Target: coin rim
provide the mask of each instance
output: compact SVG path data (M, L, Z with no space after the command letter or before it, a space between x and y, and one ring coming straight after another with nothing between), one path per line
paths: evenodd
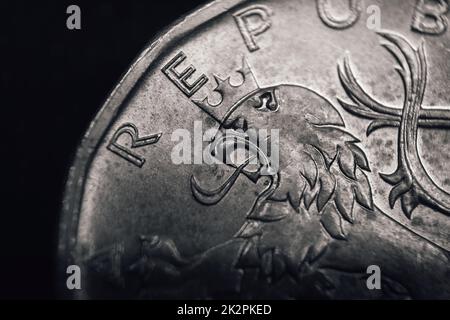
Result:
M114 120L120 112L130 93L148 69L169 46L180 37L192 31L212 19L249 0L216 0L202 5L188 13L158 33L138 55L109 95L87 129L78 146L67 177L60 216L58 235L58 245L57 254L58 262L56 284L58 295L64 298L73 298L74 296L66 286L66 266L73 264L75 260L73 249L76 247L78 226L82 197L84 191L87 174L94 156L101 142Z

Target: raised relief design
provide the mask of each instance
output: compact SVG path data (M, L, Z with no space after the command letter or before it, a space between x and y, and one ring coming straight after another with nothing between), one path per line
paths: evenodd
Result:
M332 1L326 0L316 0L318 13L321 20L328 26L332 28L339 29L345 29L350 27L354 25L358 20L361 14L361 0L348 0L349 6L349 13L347 17L340 19L336 18L332 11Z
M208 79L203 73L198 79L191 83L189 82L191 78L196 71L195 67L191 65L185 69L180 73L176 68L186 60L186 55L181 51L162 68L162 72L189 98L192 96L207 83Z
M448 20L446 16L449 10L448 0L417 0L417 2L412 21L411 28L413 30L421 33L434 35L438 35L446 32L448 25Z
M247 7L237 12L233 15L241 35L249 51L252 52L259 50L260 48L256 41L256 37L267 31L271 26L271 21L270 16L272 15L272 11L269 7L262 5L252 5L254 6Z
M126 258L129 263L112 274L120 274L126 288L142 298L278 298L282 299L341 297L341 293L352 287L352 294L360 298L384 298L425 299L450 297L450 251L397 221L377 207L373 200L373 191L367 173L371 171L370 163L358 139L347 130L341 114L324 96L304 86L275 84L269 87L260 87L248 62L245 58L237 71L243 79L240 85L232 85L229 77L214 76L216 83L215 92L221 94L220 102L213 106L207 98L192 101L218 124L217 134L227 130L248 132L252 130L279 128L279 170L267 176L270 157L261 149L251 150L248 145L242 145L249 151L248 158L239 163L222 163L231 173L215 188L206 188L204 180L192 175L190 181L192 197L201 206L214 206L250 198L242 197L231 198L231 190L241 178L255 185L259 191L249 190L252 202L243 204L242 225L232 238L203 252L188 256L181 251L173 240L163 235L140 236L141 251ZM421 164L417 148L418 126L450 128L450 110L423 109L422 102L426 86L427 66L424 44L415 49L406 39L391 33L379 33L387 41L384 45L398 61L406 95L403 110L382 105L366 93L358 83L346 58L339 68L340 79L353 104L339 100L344 109L355 115L373 120L366 133L385 127L399 127L398 168L394 174L381 176L393 186L389 201L392 207L398 198L408 218L419 203L449 214L449 195L433 182ZM383 273L381 290L366 290L366 267L373 264L379 266ZM210 142L211 156L226 154L227 140L213 138ZM258 159L258 164L250 166L249 159ZM211 176L210 181L219 181Z
M374 131L386 127L399 127L398 142L398 168L393 174L381 174L382 178L388 183L394 186L390 193L389 203L392 208L400 198L403 212L410 219L415 208L420 204L427 205L450 216L450 194L443 190L433 181L422 164L418 151L417 138L419 126L435 128L450 128L450 109L424 109L422 105L427 83L427 63L424 42L416 49L404 38L391 33L378 33L387 41L383 44L400 64L397 70L402 79L405 93L403 109L388 107L375 100L359 85L351 69L348 58L339 68L339 74L342 84L354 104L350 104L340 99L341 106L351 113L364 118L373 120L367 130L368 135Z
M153 134L148 136L143 137L139 137L139 133L137 128L134 124L126 123L121 126L115 133L108 144L107 149L116 154L122 158L130 162L138 167L142 167L145 162L145 158L129 149L134 149L139 148L157 143L162 135L162 133ZM131 144L129 148L118 143L118 139L123 135L128 135L131 139Z

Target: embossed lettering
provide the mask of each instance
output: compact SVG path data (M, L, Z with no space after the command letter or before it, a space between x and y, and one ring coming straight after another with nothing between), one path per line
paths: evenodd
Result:
M195 81L191 85L188 81L194 73L197 70L191 65L180 73L175 69L186 59L186 55L181 51L163 67L162 71L182 92L188 97L193 96L209 79L203 74Z
M332 28L339 29L345 29L350 27L354 25L358 20L361 14L361 0L349 0L349 7L350 13L345 19L341 19L335 18L331 12L330 5L328 0L317 0L317 7L319 16L324 23L328 26Z
M448 3L444 0L436 0L432 2L425 0L418 0L412 21L411 29L415 31L427 34L432 34L436 35L444 33L447 29L448 23L447 17L445 15L449 9Z
M271 26L271 22L270 17L272 13L268 7L260 5L254 5L239 11L234 14L234 18L241 34L247 47L250 52L258 51L260 48L256 42L255 37L267 31Z
M115 133L107 147L111 151L126 160L130 162L139 167L142 167L145 162L145 158L133 152L128 148L118 143L119 137L124 134L128 134L131 138L131 149L142 147L156 143L157 143L162 135L161 133L154 134L140 138L139 135L138 130L135 125L128 123L121 126Z
M81 10L79 6L75 5L71 5L67 7L66 12L67 14L71 14L69 15L66 21L66 25L69 30L80 30L81 28Z

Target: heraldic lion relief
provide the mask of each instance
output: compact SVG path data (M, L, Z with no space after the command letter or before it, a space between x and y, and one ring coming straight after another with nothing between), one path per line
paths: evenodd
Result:
M214 190L205 189L194 175L190 178L192 196L204 206L213 206L222 201L227 201L227 194L238 179L249 179L253 184L265 178L265 188L255 196L238 232L232 238L197 255L187 256L178 250L174 242L162 234L140 236L141 251L127 268L131 276L139 277L139 296L145 298L241 298L252 299L333 298L338 291L338 297L369 297L365 283L367 265L376 264L383 267L383 290L377 294L382 298L450 298L450 255L448 251L393 219L377 207L373 200L371 185L366 173L370 171L369 162L357 138L347 131L342 117L333 105L318 93L300 85L283 84L261 89L244 58L243 66L238 70L244 81L240 86L234 86L216 76L217 90L222 96L222 106L226 112L220 123L220 130L228 129L248 131L252 128L280 128L279 154L280 162L278 172L272 175L261 175L261 170L271 164L260 161L257 169L247 170L248 160L234 167L234 174ZM448 112L423 110L421 106L426 84L427 63L424 43L416 49L404 38L392 33L380 33L385 46L399 63L398 71L403 81L405 93L403 110L383 106L365 92L354 77L348 58L339 65L339 76L353 104L340 100L342 106L352 114L373 120L367 130L368 134L388 126L398 128L398 169L392 174L381 173L382 178L393 187L388 200L392 207L398 199L405 214L409 219L419 204L435 208L438 214L450 215L450 195L436 185L421 164L417 149L418 126L449 125ZM221 118L206 99L196 101L197 105L214 119ZM225 141L213 139L211 149L225 148ZM99 256L91 257L91 264L103 257ZM266 155L257 159L269 159Z
M316 32L341 38L344 44L327 47L322 55L333 58L310 65L302 61L323 53L305 50L297 55L273 47L275 42L285 40L282 31L268 42L263 42L268 31L283 27L279 14L267 5L240 6L224 19L228 27L239 32L231 43L243 49L237 54L231 46L220 65L211 63L193 45L183 44L183 49L172 48L146 72L127 98L119 101L127 106L114 114L113 129L102 137L94 160L90 160L83 197L74 211L81 212L79 220L62 225L64 233L71 228L76 235L61 244L62 251L71 253L64 261L82 265L84 286L79 298L105 297L151 299L450 299L450 253L445 232L426 233L450 218L450 196L437 171L425 161L420 137L426 130L446 133L450 128L450 108L429 106L427 98L447 89L435 84L431 71L441 67L427 51L437 48L432 37L416 37L394 28L371 31L369 40L361 39L362 45L372 41L366 53L373 67L364 67L364 52L358 52L351 37L344 34L358 27L357 16L351 24L332 24L324 1L317 1L320 20L330 22L318 25ZM191 125L189 113L214 133L202 143L213 164L176 165L170 162L170 151L176 143L168 129ZM370 82L371 72L378 69L388 72L382 98L378 89ZM265 139L271 148L263 148L240 137L255 135L263 130L270 133ZM367 289L372 266L382 273L376 290ZM243 19L250 10L260 23L259 27L249 28ZM230 146L244 151L245 157L238 160L229 153ZM178 41L202 43L195 33ZM154 103L168 111L158 112L149 107ZM219 46L218 38L205 36L206 40ZM272 64L262 62L265 49ZM73 178L71 188L76 188L81 180ZM169 102L155 99L163 93ZM283 83L284 72L293 70ZM297 73L315 74L296 78ZM390 146L382 140L391 137ZM134 68L139 70L142 56ZM389 166L380 166L379 162L389 162ZM293 43L296 49L307 46ZM337 87L328 90L326 83ZM420 227L429 223L428 229Z

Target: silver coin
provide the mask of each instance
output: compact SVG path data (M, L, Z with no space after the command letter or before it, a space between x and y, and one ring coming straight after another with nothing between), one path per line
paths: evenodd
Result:
M60 231L60 269L62 292L70 297L88 299L111 297L155 299L167 298L324 299L450 299L450 169L450 112L449 89L450 33L447 29L448 1L385 0L361 1L293 0L261 1L217 0L184 17L153 40L131 66L94 119L77 152L66 189ZM81 290L66 289L67 266L79 265Z

